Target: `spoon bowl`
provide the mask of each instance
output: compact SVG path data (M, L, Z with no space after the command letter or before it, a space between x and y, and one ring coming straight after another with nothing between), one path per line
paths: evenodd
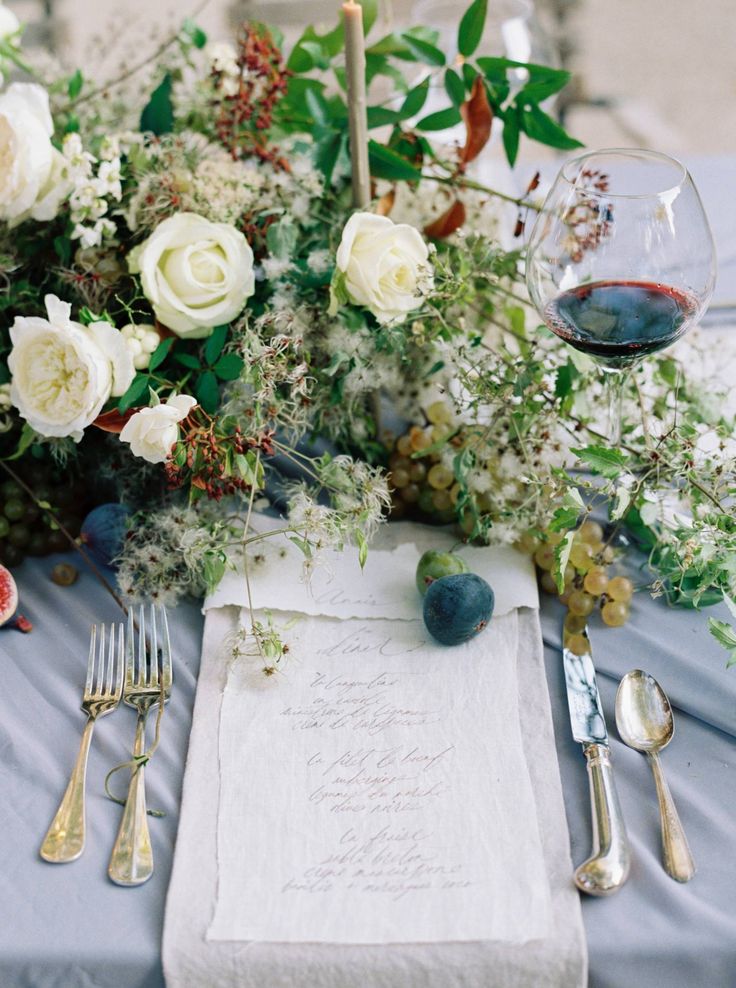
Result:
M634 749L644 753L662 749L670 743L674 734L674 721L671 706L667 697L658 682L650 675L640 670L633 670L625 675L620 683L616 699L616 722L618 731L625 744Z
M640 670L633 670L622 678L617 692L615 708L617 729L624 743L647 756L654 775L660 809L663 865L668 874L679 882L688 882L696 872L686 837L660 763L659 752L669 744L674 734L674 720L671 706L663 690L652 676Z

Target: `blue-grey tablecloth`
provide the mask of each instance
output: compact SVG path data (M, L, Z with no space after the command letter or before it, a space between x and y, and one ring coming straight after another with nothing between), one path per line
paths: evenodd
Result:
M0 870L0 980L1 988L162 988L160 949L165 895L173 852L182 777L198 667L202 619L196 603L183 604L170 615L176 660L175 689L164 718L162 743L147 773L149 805L166 811L166 818L150 820L157 872L149 883L137 889L119 889L106 879L106 866L121 809L102 795L106 770L125 759L134 732L135 714L127 708L99 722L90 756L88 780L88 848L76 863L52 867L38 858L38 848L58 802L75 756L83 721L78 702L85 673L88 629L93 621L117 619L116 605L86 572L73 588L60 588L48 579L54 560L28 561L17 571L23 610L36 626L28 637L14 630L0 630L0 832L3 848ZM620 796L635 854L630 882L612 899L583 900L593 988L736 988L736 911L733 906L736 871L736 670L725 671L725 654L706 633L704 614L673 610L642 595L635 602L630 624L624 630L596 628L592 634L604 709L611 731ZM699 870L693 882L682 887L667 877L660 866L658 810L649 767L642 756L624 747L615 736L613 705L618 678L633 667L643 667L659 678L675 705L676 737L662 757ZM574 861L587 857L590 845L590 817L585 766L579 747L570 740L559 649L561 606L549 599L542 602L548 676Z
M150 821L157 870L151 882L137 889L119 889L106 879L107 862L121 809L102 795L107 769L127 757L136 720L128 708L99 722L90 755L88 779L88 847L79 862L55 867L41 862L37 851L69 776L84 721L79 706L91 622L118 620L117 607L88 573L72 588L58 588L47 576L55 560L27 561L17 572L23 609L36 625L31 636L0 629L0 988L163 988L160 953L165 895L170 871L200 651L202 617L195 603L180 606L170 619L176 659L176 687L165 715L162 744L147 772L149 806L166 810L166 818ZM672 610L640 594L626 629L593 631L593 645L606 718L611 730L619 793L633 846L634 862L629 882L614 898L583 901L590 956L590 988L736 988L736 670L725 671L726 655L706 632L706 614ZM682 887L667 877L660 866L658 810L650 771L644 757L624 747L615 736L613 703L618 680L628 669L642 667L659 679L675 706L676 736L663 761L699 869L694 881ZM574 859L576 864L590 853L590 823L586 771L579 747L570 740L560 655L561 606L547 598L542 609L548 677ZM721 277L715 303L736 304L736 199L731 193L736 163L727 157L689 161L712 220L720 253ZM724 607L707 613L728 618Z

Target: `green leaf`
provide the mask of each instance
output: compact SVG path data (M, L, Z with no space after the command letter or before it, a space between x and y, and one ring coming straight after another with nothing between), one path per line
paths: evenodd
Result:
M172 77L170 73L166 72L162 81L152 94L148 103L142 112L140 122L140 131L151 132L158 136L172 131L174 122L174 114L171 96L172 90Z
M364 35L367 36L376 20L378 13L378 0L361 0L363 25Z
M325 127L329 125L330 121L330 115L329 106L322 92L314 88L309 88L305 90L305 101L309 114L318 126Z
M269 226L266 237L266 245L273 256L284 259L290 258L296 246L297 238L297 228L290 216L286 213L279 221Z
M520 134L520 126L518 113L511 107L503 119L503 126L502 133L504 148L509 165L513 168L518 154Z
M226 338L228 330L228 325L214 327L212 334L207 339L204 352L205 360L208 365L212 365L217 359L222 351Z
M214 372L221 380L230 381L238 379L242 372L244 366L244 362L241 357L234 353L229 353L220 357L213 367Z
M368 545L366 540L362 533L358 532L356 536L356 540L358 544L359 552L358 560L361 570L363 570L368 557Z
M82 89L84 82L84 78L80 69L77 69L69 79L67 86L67 91L69 99L72 101L76 100Z
M392 125L400 121L402 118L399 112L382 106L367 107L367 123L369 129L388 125Z
M445 55L440 49L429 43L408 33L403 33L401 36L410 52L415 56L417 60L436 67L441 67L445 65L446 61Z
M626 513L631 503L632 497L632 493L630 489L623 485L619 485L616 489L614 502L611 508L610 513L611 520L616 521L621 519Z
M316 143L314 150L314 157L315 167L322 173L327 187L330 185L335 166L341 150L345 146L346 133L337 131L332 131Z
M561 507L556 509L548 525L549 531L554 532L567 531L575 527L579 514L579 508Z
M730 667L736 664L736 632L733 627L726 622L713 618L709 618L708 623L710 633L730 654L726 667Z
M467 58L475 52L480 42L485 24L487 8L487 0L474 0L464 14L459 25L457 46L460 54Z
M18 446L13 454L4 458L10 461L18 459L24 454L37 438L37 432L26 422L24 422L19 439Z
M453 104L458 108L465 100L466 92L464 83L458 74L453 69L449 68L445 71L444 82L445 88L450 99Z
M160 342L152 354L149 362L148 371L150 372L154 370L162 364L168 355L175 341L175 337L170 337Z
M175 353L174 360L181 365L191 370L200 370L202 366L200 359L190 354L185 354Z
M420 112L425 103L429 93L429 77L408 93L403 103L399 112L401 119L408 119Z
M421 171L416 168L404 158L373 140L369 140L369 158L371 174L375 177L393 180L401 180L418 181L421 177Z
M216 376L213 372L208 370L201 374L197 381L195 389L195 394L199 403L206 413L213 414L216 412L219 402L219 389Z
M417 123L417 129L428 131L437 131L446 129L454 126L462 122L462 117L458 108L453 106L444 110L433 113L425 117Z
M193 19L188 17L185 20L182 27L182 34L196 49L203 49L207 42L207 35L196 23Z
M570 80L570 72L555 71L546 79L540 79L528 82L518 93L516 99L519 104L528 102L539 103L547 99L565 87Z
M139 402L148 389L150 381L148 374L137 374L128 389L121 397L118 402L117 408L120 413L124 413Z
M566 131L535 104L521 110L521 117L522 127L526 134L533 139L549 146L564 150L582 147L582 143L568 135Z
M568 531L563 540L554 547L554 564L551 572L559 593L563 594L565 581L564 576L568 564L575 535L575 531Z
M627 458L619 451L600 446L589 446L581 448L571 450L580 458L593 473L610 479L614 479L627 469Z

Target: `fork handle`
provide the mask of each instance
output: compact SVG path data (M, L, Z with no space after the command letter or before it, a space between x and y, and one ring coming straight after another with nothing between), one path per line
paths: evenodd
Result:
M77 758L65 792L40 849L40 856L49 863L66 863L77 859L84 851L86 828L85 795L86 773L90 745L95 722L95 718L90 715L84 729Z
M109 878L115 883L122 886L137 886L147 881L153 873L153 858L147 819L144 766L140 764L132 774L121 822L108 867ZM145 729L146 715L139 713L136 728L134 755L139 756L145 752Z

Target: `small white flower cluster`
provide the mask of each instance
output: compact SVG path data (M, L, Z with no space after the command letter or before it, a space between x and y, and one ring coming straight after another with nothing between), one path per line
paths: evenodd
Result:
M370 540L378 526L385 518L390 499L386 477L380 469L346 455L339 455L329 461L314 461L316 479L321 489L329 494L330 506L320 503L311 489L304 483L297 483L292 487L288 505L289 524L299 531L312 552L305 560L305 575L309 575L318 560L314 554L327 549L341 549L347 544L358 544L361 538Z
M218 81L217 92L224 97L231 97L236 95L240 89L241 78L247 78L247 71L242 72L237 60L237 51L234 45L228 41L212 42L206 49L206 53L211 71L218 73Z
M208 548L218 549L217 531L223 527L214 519L208 505L195 509L174 506L141 513L131 536L125 541L118 564L117 582L124 599L131 604L152 600L166 606L174 606L185 595L202 596L205 591L205 578L203 564Z
M166 138L145 147L145 158L136 163L136 187L125 209L125 219L132 230L154 227L164 218L175 212L194 212L214 222L231 224L241 228L241 221L256 214L287 214L298 221L307 221L312 213L312 200L320 197L323 189L322 179L314 167L310 156L303 152L288 152L290 172L280 170L267 162L234 160L224 148L207 142L198 134L184 132L173 138Z
M154 325L148 324L141 324L137 325L130 323L121 328L121 334L125 340L126 345L132 354L135 370L143 370L147 368L152 354L160 342L160 338Z
M67 161L68 177L74 183L69 202L72 220L74 227L71 237L80 241L83 247L95 247L116 234L116 225L109 215L110 201L120 202L122 196L120 140L113 138L104 142L98 159L89 152L84 150L79 133L69 133L63 141L63 154Z

